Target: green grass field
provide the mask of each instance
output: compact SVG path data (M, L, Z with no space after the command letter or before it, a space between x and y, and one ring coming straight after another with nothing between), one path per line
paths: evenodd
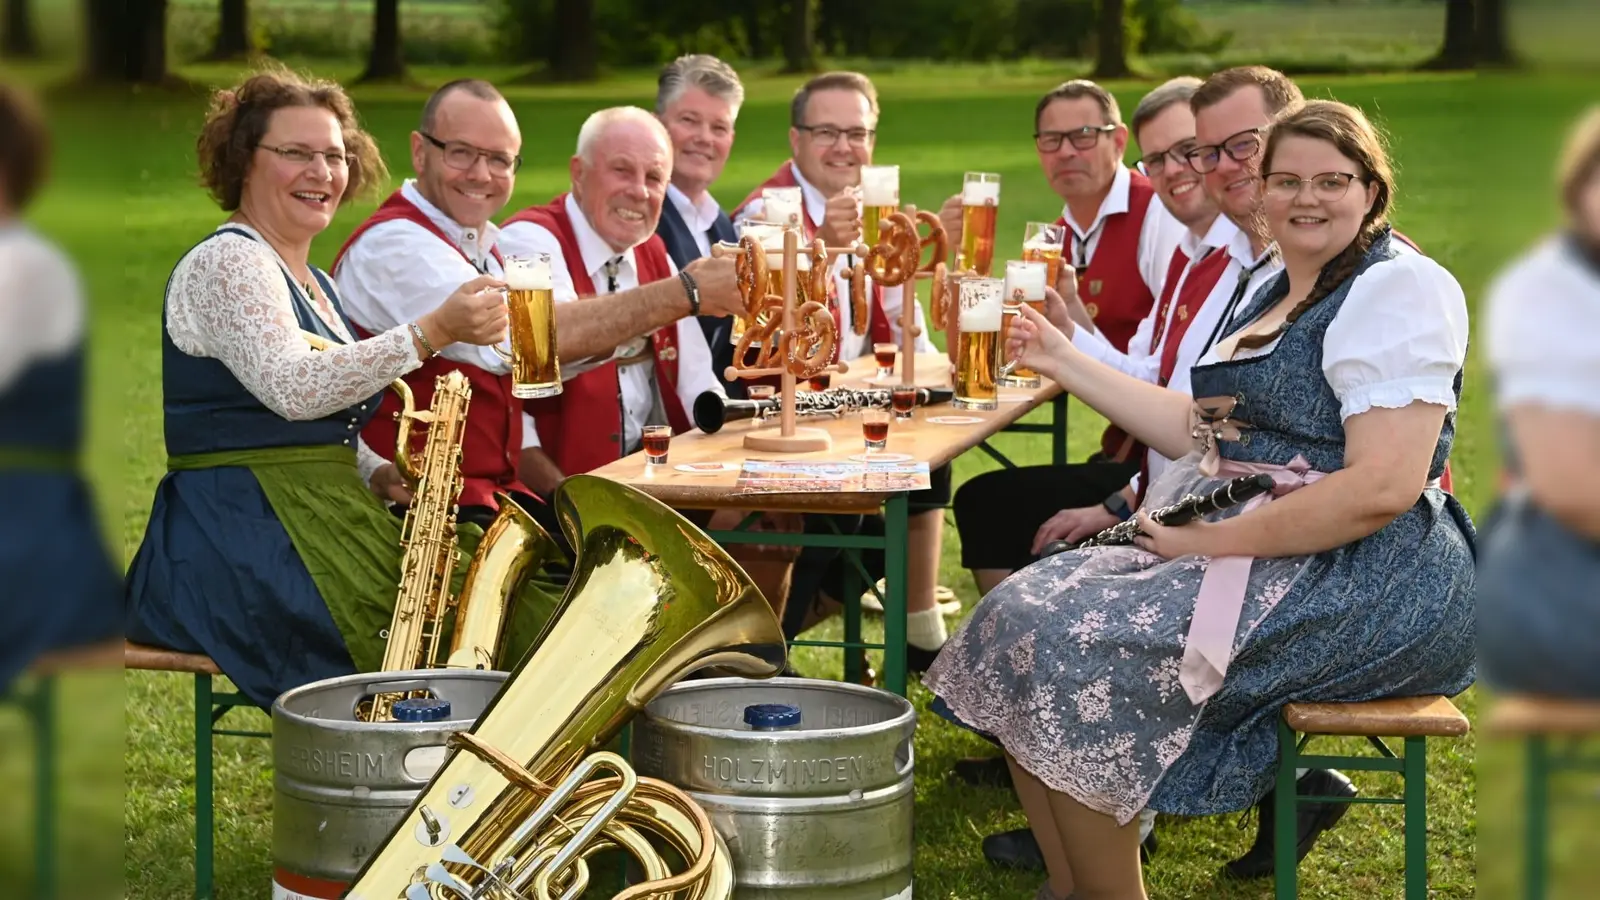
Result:
M70 248L83 267L94 299L91 469L114 548L129 558L139 544L155 484L163 472L158 321L164 277L178 257L222 218L194 182L193 140L204 103L198 98L143 96L132 106L59 101L53 109L61 149L58 180L36 209L35 222ZM1391 131L1401 179L1396 224L1457 274L1474 305L1499 262L1551 225L1553 207L1545 176L1565 124L1589 95L1581 82L1552 79L1505 85L1458 77L1385 76L1303 81L1307 93L1358 103ZM1002 241L1019 240L1023 221L1055 216L1060 204L1044 184L1027 137L1033 101L1065 73L1030 66L947 69L910 65L878 79L884 109L876 161L900 164L904 201L929 208L957 189L964 169L999 170L1005 178L1000 227ZM192 877L192 694L188 678L172 675L128 673L124 754L80 755L69 762L80 784L101 784L111 768L125 773L124 846L78 856L65 866L66 896L87 896L92 873L123 863L129 899L166 900L188 896ZM1497 748L1482 755L1496 761L1478 777L1479 741L1473 738L1434 743L1430 757L1430 870L1435 898L1510 898L1516 876L1515 749ZM917 737L918 896L968 900L1031 896L1041 878L991 869L978 851L980 836L1025 822L1010 794L955 785L944 778L954 758L988 751L978 740L925 715ZM217 745L218 898L264 897L270 878L272 778L267 741L222 738ZM523 129L525 165L511 206L543 201L565 187L565 163L583 117L602 104L651 102L653 80L636 75L595 86L515 91L510 95ZM1398 809L1358 806L1301 867L1302 896L1324 900L1400 897L1402 857ZM1151 897L1162 900L1267 898L1271 884L1223 882L1216 870L1246 847L1254 832L1230 817L1160 820L1162 850L1145 873ZM793 79L751 76L733 157L714 193L727 205L735 203L786 156L785 109ZM1481 519L1492 499L1496 455L1488 387L1474 346L1453 461L1456 489L1470 511ZM425 95L398 89L358 91L359 109L398 178L407 174L405 142ZM1572 816L1559 844L1573 898L1596 877L1600 842ZM83 690L67 722L92 734L115 734L123 727L121 691ZM23 818L0 819L0 877L25 871L29 840ZM977 598L949 526L941 576L970 608ZM1071 414L1072 459L1085 457L1095 443L1103 420L1075 402ZM313 261L323 265L370 204L346 209L313 249ZM1021 463L1048 459L1044 440L1008 434L995 443ZM78 826L115 825L116 805L104 791L103 801L73 808ZM796 655L806 675L838 677L838 655L804 648ZM1473 116L1479 109L1497 109L1496 134L1517 134L1516 142L1484 140ZM971 453L956 462L957 483L995 464ZM1364 775L1357 781L1368 796L1397 790L1397 779ZM0 747L22 740L21 722L0 713ZM22 777L28 761L14 753L0 759L0 775ZM1149 85L1114 85L1126 110ZM227 69L196 67L184 72L199 81L229 77ZM422 69L417 77L435 84L458 72ZM1459 703L1475 721L1480 699L1474 690ZM348 78L357 66L319 67L319 74ZM234 726L267 725L265 716L250 714ZM911 696L921 709L930 696L916 683ZM1493 172L1522 176L1509 184Z

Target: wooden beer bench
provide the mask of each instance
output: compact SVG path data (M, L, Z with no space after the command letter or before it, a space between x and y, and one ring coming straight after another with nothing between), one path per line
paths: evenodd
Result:
M231 730L217 727L225 715L236 707L255 708L253 704L238 692L214 690L212 678L222 674L216 664L207 656L125 642L124 665L127 669L181 673L194 675L195 833L195 900L210 900L213 895L214 873L214 820L213 743L215 735L270 738L269 732Z
M1323 802L1368 803L1404 806L1405 900L1427 900L1426 841L1426 738L1462 737L1470 731L1470 723L1447 698L1436 695L1347 703L1292 703L1285 706L1279 724L1280 749L1275 788L1275 900L1295 900L1298 896L1297 871L1297 808L1300 803ZM1329 768L1398 772L1404 780L1403 797L1346 797L1298 796L1296 772L1302 768ZM1305 754L1304 748L1314 736L1365 737L1381 757ZM1397 757L1382 738L1404 738L1404 757Z
M77 670L115 667L117 647L114 642L53 652L39 657L5 693L0 701L19 707L33 729L35 760L34 811L34 863L33 896L41 900L56 900L60 896L56 863L57 771L56 725L57 679L65 673Z
M1544 900L1548 890L1548 851L1551 798L1550 781L1561 773L1585 771L1600 772L1600 754L1585 753L1582 749L1586 741L1600 738L1600 700L1583 700L1512 693L1492 701L1485 727L1491 735L1524 740L1526 745L1524 900Z

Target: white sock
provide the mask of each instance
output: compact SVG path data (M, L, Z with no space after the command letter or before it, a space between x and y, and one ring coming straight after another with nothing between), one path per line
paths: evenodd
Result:
M1306 768L1300 768L1296 770L1296 780L1303 778L1310 770Z
M907 613L907 644L929 651L940 649L948 639L944 618L936 605L931 609Z
M1140 841L1141 843L1148 838L1153 829L1157 814L1155 810L1149 808L1141 809L1138 817L1140 824Z

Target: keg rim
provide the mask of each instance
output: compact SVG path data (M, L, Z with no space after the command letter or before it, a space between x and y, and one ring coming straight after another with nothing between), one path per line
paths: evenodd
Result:
M290 704L304 696L320 691L343 688L356 684L379 684L391 682L420 681L453 682L495 681L498 685L486 704L485 709L492 705L511 673L500 670L456 668L418 669L379 672L360 672L308 682L285 691L274 698L270 712L272 719L280 718L297 723L310 722L344 722L341 720L309 715L289 708ZM477 716L465 718L454 717L436 722L420 723L363 723L371 727L378 725L396 725L413 727L417 724L439 727L464 724L468 729L483 715L481 711Z
M915 706L905 697L878 688L825 679L776 677L761 679L734 676L680 681L660 693L638 712L638 720L652 728L687 735L713 738L726 736L731 730L687 723L652 713L649 706L668 699L675 691L685 694L724 687L780 687L787 686L853 695L887 703L899 708L897 713L881 722L850 728L851 733L863 737L914 728L917 717ZM760 739L791 742L814 740L829 729L803 729L759 732Z

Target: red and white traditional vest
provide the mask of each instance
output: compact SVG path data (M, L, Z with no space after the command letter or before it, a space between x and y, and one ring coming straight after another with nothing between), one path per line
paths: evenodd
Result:
M526 410L534 417L543 447L564 475L580 474L603 466L623 456L624 415L617 362L611 361L564 382L561 395L522 401ZM579 301L598 294L586 270L573 226L565 206L566 192L545 205L526 208L507 219L500 227L523 221L544 227L556 237ZM678 364L677 323L657 329L651 336L655 380L673 433L684 433L693 427L677 395ZM641 285L673 277L668 254L659 235L653 234L633 251Z
M493 495L497 490L533 494L519 479L518 466L523 439L521 407L511 393L512 380L509 373L497 375L478 367L435 356L402 378L412 391L415 408L425 411L432 403L437 378L451 371L462 371L471 386L472 393L462 440L461 470L463 485L458 501L461 506L483 506L499 509ZM339 249L330 270L335 273L346 252L370 227L394 220L409 221L426 230L466 258L465 253L447 237L425 213L396 191L366 220L359 225ZM362 431L362 439L382 457L392 461L396 446L400 401L391 391L385 391L377 413ZM425 428L413 428L412 445L418 454L425 448ZM356 337L362 340L373 335L358 326ZM500 261L497 248L491 253Z
M1128 211L1105 217L1100 227L1100 236L1089 265L1077 273L1079 296L1099 332L1118 350L1125 352L1140 321L1150 312L1155 300L1141 273L1138 256L1140 240L1146 214L1156 193L1147 178L1136 171L1130 171ZM1124 462L1143 450L1132 437L1114 425L1109 425L1102 436L1102 451L1110 461ZM1063 215L1055 221L1059 225L1068 225Z
M894 339L889 319L883 308L883 286L873 282L869 307L869 335L873 343L892 343ZM763 190L770 187L800 187L793 162L789 160L784 162L774 174L755 188L729 216L735 220L753 201L761 199ZM837 280L830 279L830 292L829 303L837 325L842 325L837 296ZM805 240L809 242L815 239L818 226L807 213L802 218ZM836 341L835 357L838 352Z

